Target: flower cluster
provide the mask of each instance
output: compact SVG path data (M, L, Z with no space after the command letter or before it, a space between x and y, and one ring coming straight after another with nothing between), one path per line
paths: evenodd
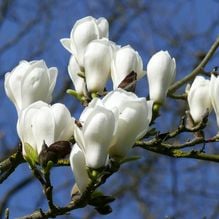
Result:
M24 157L29 160L32 153L26 145L29 145L34 152L39 158L45 153L44 148L50 148L60 141L69 141L73 138L75 142L70 153L70 163L75 176L76 183L81 193L85 191L90 179L86 168L97 169L105 167L110 159L119 160L125 157L138 139L143 138L148 131L152 118L153 104L164 105L168 89L175 77L176 69L175 59L170 57L168 51L161 51L152 56L147 65L147 72L150 101L143 97L139 98L128 87L135 85L136 80L140 79L147 73L143 69L143 61L139 54L129 45L122 47L108 39L109 31L108 21L104 18L85 17L75 23L69 38L61 39L62 45L72 54L68 66L68 71L75 88L77 95L86 99L86 106L78 120L72 117L70 112L65 105L58 103L51 105L52 95L55 85L58 72L56 68L48 68L44 61L20 62L18 66L5 76L5 90L7 95L16 107L18 116L17 127L18 135L22 143ZM191 111L192 116L200 112L203 114L206 108L210 108L207 101L202 101L202 92L196 91L197 84L202 83L205 89L208 85L202 80L190 88L189 106L198 105L193 99L201 106ZM211 97L216 96L217 88L216 84L217 79L212 77ZM113 90L107 93L105 87L109 77L113 83ZM217 112L219 108L212 97L212 104ZM200 119L194 116L195 122Z
M79 125L75 127L75 135L76 143L71 153L70 160L74 173L78 169L82 169L81 165L78 161L77 156L80 156L84 166L83 173L84 179L82 185L78 183L78 187L82 193L85 189L84 185L89 182L85 166L95 169L105 166L107 164L109 156L115 159L119 159L127 155L128 152L134 144L136 140L142 138L148 130L152 115L152 101L146 101L145 98L139 98L134 94L121 89L119 89L109 93L101 100L97 98L93 99L88 106L82 113L79 121ZM75 175L77 182L81 180L81 176Z
M136 75L136 79L139 80L145 75L146 71L143 70L143 62L138 52L136 51L129 45L122 47L109 40L108 37L109 26L107 20L103 18L96 19L92 17L86 17L76 22L71 31L70 38L60 39L63 45L72 55L69 62L68 71L78 94L83 95L94 92L102 92L104 89L109 77L111 77L113 84L113 90L117 89L128 75L133 71ZM149 89L150 99L156 103L163 104L169 87L174 80L175 79L176 67L175 59L170 57L169 53L166 51L161 51L153 55L149 61L147 67L147 74L149 85Z

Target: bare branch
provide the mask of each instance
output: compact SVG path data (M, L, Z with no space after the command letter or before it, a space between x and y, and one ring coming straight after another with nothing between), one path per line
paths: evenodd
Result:
M216 51L219 46L219 37L218 37L211 47L206 55L199 65L189 74L182 79L176 82L169 88L168 93L170 94L174 92L183 85L187 83L191 80L202 71L202 70L212 57Z

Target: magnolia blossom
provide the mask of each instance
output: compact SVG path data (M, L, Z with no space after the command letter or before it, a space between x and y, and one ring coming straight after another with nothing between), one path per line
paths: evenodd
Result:
M74 136L76 141L78 145L84 153L85 157L86 165L91 168L99 168L105 166L108 156L108 149L111 143L113 134L115 127L115 119L114 115L111 111L101 106L94 103L97 101L93 100L89 105L81 114L80 119L81 126L76 126Z
M52 100L52 94L55 85L58 72L56 68L52 67L53 68L48 68L43 60L38 61L31 61L33 62L22 61L10 72L6 73L5 78L5 84L4 82L5 90L7 95L16 107L18 113L23 109L32 103L36 101L41 100L50 103Z
M111 66L111 75L114 89L116 89L119 85L125 78L127 75L133 71L137 73L137 79L139 79L144 76L143 65L143 64L142 60L137 51L135 51L132 47L128 45L117 50L115 54L114 55Z
M90 16L88 16L77 21L74 25L71 31L70 38L67 38L61 39L61 42L64 47L75 56L80 66L83 67L84 61L84 53L87 46L92 40L99 39L106 37L108 37L109 26L108 21L104 18L102 17L98 19L96 19Z
M150 99L154 101L156 103L162 104L166 101L165 100L169 86L171 85L175 78L176 70L176 66L175 59L170 56L168 52L169 51L160 51L158 52L152 56L147 65L147 74L149 86L149 91Z
M68 140L73 135L74 129L74 118L73 120L69 111L65 105L57 103L53 105L49 105L46 103L41 101L37 101L26 108L22 110L19 116L17 124L17 131L22 144L27 143L31 145L37 152L38 154L41 152L44 141L48 146L55 142L63 140L63 141ZM23 151L24 156L26 151Z
M86 81L87 88L89 92L103 91L108 78L110 73L112 55L114 50L116 47L113 42L109 41L109 40L105 38L98 40L94 40L88 45L84 55L84 65Z
M85 94L85 80L77 74L81 72L80 68L74 56L71 56L70 60L69 61L68 68L68 72L71 79L75 87L75 91L76 90L78 94L83 95Z
M195 123L201 122L203 117L206 112L211 110L211 102L209 94L209 87L210 81L201 76L196 76L195 80L193 82L191 87L188 91L188 102L190 110L190 113Z
M86 189L88 185L90 180L87 172L86 165L85 157L83 152L77 144L74 144L74 145L70 154L70 163L72 170L73 171L76 183L81 193L83 193Z
M145 135L148 130L149 126L152 116L152 107L153 103L152 101L148 101L144 98L138 98L134 93L128 92L122 89L117 89L104 97L102 101L104 106L108 109L112 110L117 118L117 123L115 131L114 130L113 140L110 146L109 151L111 157L123 157L127 154L130 149L134 144L136 140L141 138Z
M210 96L212 105L216 115L217 120L217 124L219 128L219 103L218 99L219 89L219 77L217 77L212 74L211 76L209 88Z

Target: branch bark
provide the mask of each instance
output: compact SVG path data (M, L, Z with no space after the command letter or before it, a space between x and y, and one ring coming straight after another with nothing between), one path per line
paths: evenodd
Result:
M6 180L9 175L15 170L17 166L24 162L26 162L25 161L22 154L22 150L21 146L19 146L17 152L13 154L8 158L0 162L0 184L5 180Z

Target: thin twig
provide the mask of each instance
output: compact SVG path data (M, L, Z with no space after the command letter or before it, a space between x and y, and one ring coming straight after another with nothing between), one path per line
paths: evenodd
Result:
M56 207L53 202L53 186L51 185L50 174L50 169L49 171L45 173L45 179L46 183L47 184L43 185L44 192L46 196L50 211L51 210L56 209Z
M146 150L154 152L160 154L165 155L176 158L194 158L194 159L210 161L219 163L219 154L207 154L203 152L193 150L188 152L180 150L181 149L176 149L176 147L170 148L172 147L166 146L164 145L166 144L155 145L151 146L147 145L142 142L139 142L135 144L135 147L140 147ZM194 146L193 141L189 143L189 146L186 142L183 147L183 143L180 147L182 148L185 147ZM200 141L199 143L204 143L204 141L202 142Z
M21 146L19 146L17 152L13 154L8 158L0 162L0 184L5 180L6 180L9 175L15 170L17 166L24 162L26 162L25 161L22 154L22 150Z
M187 83L191 80L197 75L201 72L200 71L202 72L202 70L206 65L214 54L219 46L219 38L218 36L216 40L213 44L204 58L196 68L189 74L182 79L176 82L171 86L170 87L168 91L168 94L172 94L173 93L179 88L183 85Z

